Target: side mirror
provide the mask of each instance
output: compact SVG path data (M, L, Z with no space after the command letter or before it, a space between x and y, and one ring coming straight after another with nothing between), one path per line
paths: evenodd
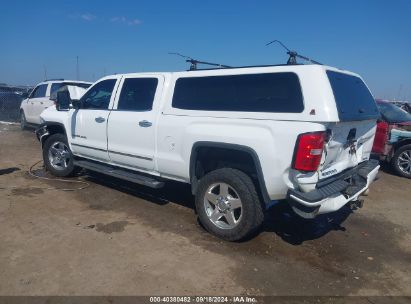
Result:
M81 100L76 99L72 99L74 100L71 100L72 107L75 109L80 109L82 108L82 104Z
M57 92L56 105L56 109L59 111L69 110L70 108L71 101L69 92L67 91L59 91L61 92Z

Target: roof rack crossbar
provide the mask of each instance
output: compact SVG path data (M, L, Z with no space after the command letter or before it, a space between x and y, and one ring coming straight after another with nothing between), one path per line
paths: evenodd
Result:
M190 67L189 70L191 71L198 70L198 64L213 66L215 66L219 68L233 68L230 66L226 65L217 63L213 63L204 61L197 60L192 58L188 56L183 55L179 53L173 52L169 52L169 54L179 56L185 59L187 63L190 63Z

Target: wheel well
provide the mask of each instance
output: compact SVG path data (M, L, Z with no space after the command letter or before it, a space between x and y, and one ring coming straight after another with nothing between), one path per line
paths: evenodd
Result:
M394 151L395 149L394 153L400 148L405 145L411 144L411 138L409 139L403 139L399 141L394 144Z
M42 138L42 147L47 138L54 134L60 133L64 135L66 135L66 132L64 126L60 124L56 123L54 124L48 124L46 125L48 133L48 134L43 137Z
M222 168L230 168L237 169L248 175L252 179L261 198L268 204L269 200L259 160L255 151L250 148L243 146L229 144L211 143L198 144L193 146L190 163L190 177L193 195L195 194L199 180L206 174L214 170Z

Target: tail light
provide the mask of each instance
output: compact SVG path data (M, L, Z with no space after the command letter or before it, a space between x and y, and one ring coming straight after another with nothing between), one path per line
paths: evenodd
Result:
M324 147L326 132L320 131L322 132L316 132L300 134L297 140L295 154L294 152L293 168L297 170L306 171L316 171L320 164Z

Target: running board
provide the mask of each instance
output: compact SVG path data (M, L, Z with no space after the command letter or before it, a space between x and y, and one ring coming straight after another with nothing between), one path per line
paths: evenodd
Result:
M104 164L91 161L83 160L75 160L73 165L81 167L85 169L101 173L121 179L125 180L142 185L157 189L164 186L164 182L155 179L139 173L135 173L128 170L123 169Z

